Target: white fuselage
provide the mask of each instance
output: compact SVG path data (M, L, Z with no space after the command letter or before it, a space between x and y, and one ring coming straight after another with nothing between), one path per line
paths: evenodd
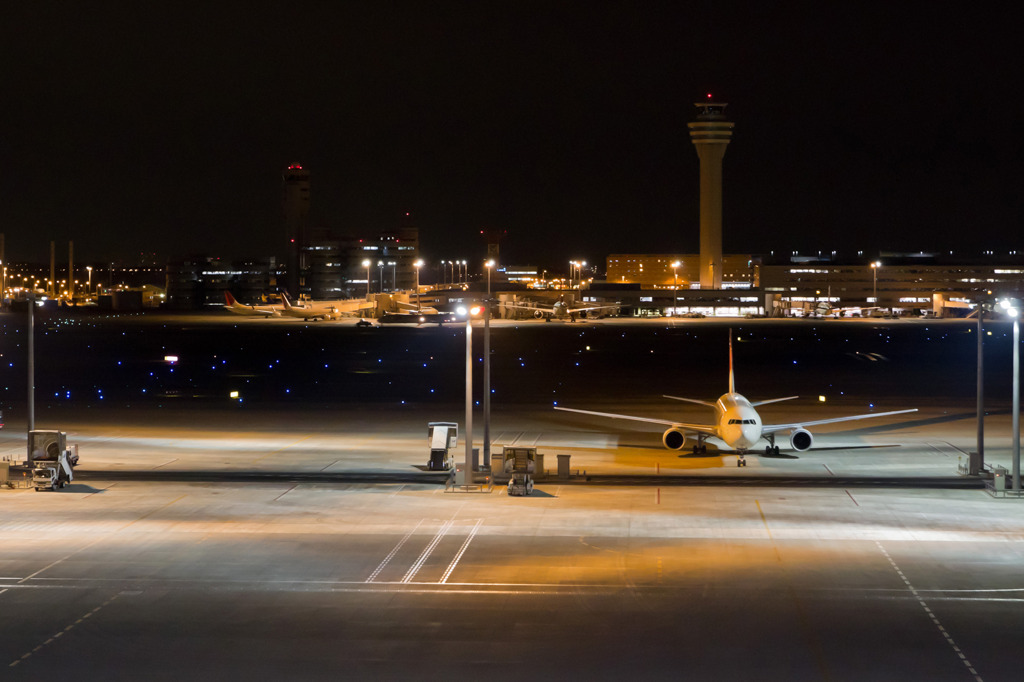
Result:
M740 394L733 392L722 395L715 403L718 437L731 448L741 452L751 448L762 438L762 422L758 413L746 398Z

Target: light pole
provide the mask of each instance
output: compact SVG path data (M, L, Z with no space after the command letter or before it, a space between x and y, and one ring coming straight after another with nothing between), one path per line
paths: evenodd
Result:
M1021 491L1020 466L1020 362L1019 358L1020 338L1019 320L1020 316L1021 301L1016 299L1004 299L1000 304L1013 320L1013 357L1012 366L1013 378L1012 409L1012 468L1013 490Z
M485 468L490 469L490 440L489 436L490 426L490 341L489 324L491 304L491 271L495 264L494 259L484 262L487 270L487 294L484 304L484 369L483 392L484 435L482 463Z
M677 260L670 265L673 269L674 296L673 301L673 315L675 315L678 305L678 285L677 274L678 268L681 264L681 262Z
M472 470L473 436L473 427L472 418L473 414L472 393L472 319L474 315L479 313L479 308L473 307L468 309L460 306L457 311L461 315L465 315L466 321L465 398L465 462L461 481L456 477L456 485L468 486L472 484L474 479Z
M380 285L380 293L384 293L383 277L384 267L384 260L378 261Z
M27 428L29 432L35 430L34 389L34 371L35 367L34 350L34 325L35 291L28 292L28 331L27 335L28 355L28 385Z
M880 261L873 261L871 265L873 276L873 302L876 306L878 305L877 290L877 273L878 269L881 265Z
M368 259L364 259L361 264L366 268L367 286L366 293L367 299L369 299L370 293L370 281L371 283L370 275L371 261Z
M468 273L467 260L463 259L461 262L462 266L462 283L464 284L468 283Z
M983 319L986 303L983 297L978 299L977 348L977 385L976 390L977 414L976 418L977 424L977 449L978 457L977 468L970 466L970 474L978 476L984 469L984 372Z
M417 307L417 314L421 313L420 297L419 280L420 269L424 263L422 259L417 259L414 263L416 279L416 284L415 291L416 289Z
M91 289L91 282L92 270L93 270L92 266L86 266L87 274L87 297L92 295Z

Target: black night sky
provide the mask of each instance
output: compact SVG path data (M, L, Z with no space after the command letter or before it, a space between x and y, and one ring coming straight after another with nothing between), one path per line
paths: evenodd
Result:
M482 257L481 227L507 230L504 261L558 266L573 257L601 262L609 252L696 252L698 165L685 125L707 92L726 102L736 129L725 159L725 251L730 252L845 250L1018 250L1024 226L1024 96L1019 14L938 3L827 3L377 2L203 3L8 3L0 10L2 71L2 226L10 260L44 261L51 241L75 240L76 261L154 252L162 259L198 254L229 256L273 254L280 229L281 169L296 160L312 172L312 224L365 235L395 225L407 210L420 228L423 253L429 258Z

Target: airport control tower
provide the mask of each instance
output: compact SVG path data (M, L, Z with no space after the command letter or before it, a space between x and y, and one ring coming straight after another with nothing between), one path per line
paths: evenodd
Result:
M713 102L708 94L708 101L695 103L698 110L697 120L689 123L691 140L696 148L700 163L700 289L722 289L722 166L724 154L731 137L734 124L725 120L724 111L727 104Z
M283 214L285 226L285 265L287 270L286 289L295 300L299 300L301 279L303 250L307 240L307 225L310 197L310 172L297 163L293 163L286 168L283 174L284 191L283 198Z

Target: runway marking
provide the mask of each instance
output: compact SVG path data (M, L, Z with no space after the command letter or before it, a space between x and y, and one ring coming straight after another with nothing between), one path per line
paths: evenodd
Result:
M179 458L175 458L171 460L158 465L152 468L155 470L172 463L179 460L177 459Z
M947 457L953 456L947 450L954 450L957 456L966 455L970 455L967 452L947 441L937 443L931 442L926 442L927 445L937 452Z
M903 581L911 593L931 620L937 629L958 656L967 669L977 682L983 682L981 677L973 666L963 653L952 637L929 607L927 603L905 575L880 542L875 541L876 545Z
M294 484L289 488L274 499L273 501L277 501L282 497L290 492L296 488L298 484Z
M443 584L447 582L448 578L458 563L471 542L474 538L483 522L483 519L478 519L474 527L470 532L465 541L443 575L439 583Z
M119 596L115 594L109 599L55 634L47 639L42 643L13 661L9 665L10 668L15 667L68 632L98 611L112 602Z
M82 547L53 562L33 573L19 580L17 584L23 584L47 570L65 561L73 556L106 539L101 537Z
M366 580L367 583L373 582L377 576L387 565L395 555L419 527L423 522L424 519L421 519L414 528L409 531L382 561L373 572Z
M827 464L823 464L824 468L828 471L830 475L835 476L834 472L829 468Z
M401 580L402 583L409 583L417 573L452 525L454 521L451 519L444 523L433 539L423 551Z
M162 506L152 510L146 514L132 521L116 530L118 531L123 530L137 522L143 520L156 513L174 504L189 495L186 493L166 504Z
M323 467L320 471L323 472L337 464L343 460L336 460Z
M845 490L846 493L854 503L855 505L859 507L860 505L849 491L850 490Z
M290 444L276 450L268 453L251 461L258 462L271 456L282 452L310 438L316 434L310 434Z

